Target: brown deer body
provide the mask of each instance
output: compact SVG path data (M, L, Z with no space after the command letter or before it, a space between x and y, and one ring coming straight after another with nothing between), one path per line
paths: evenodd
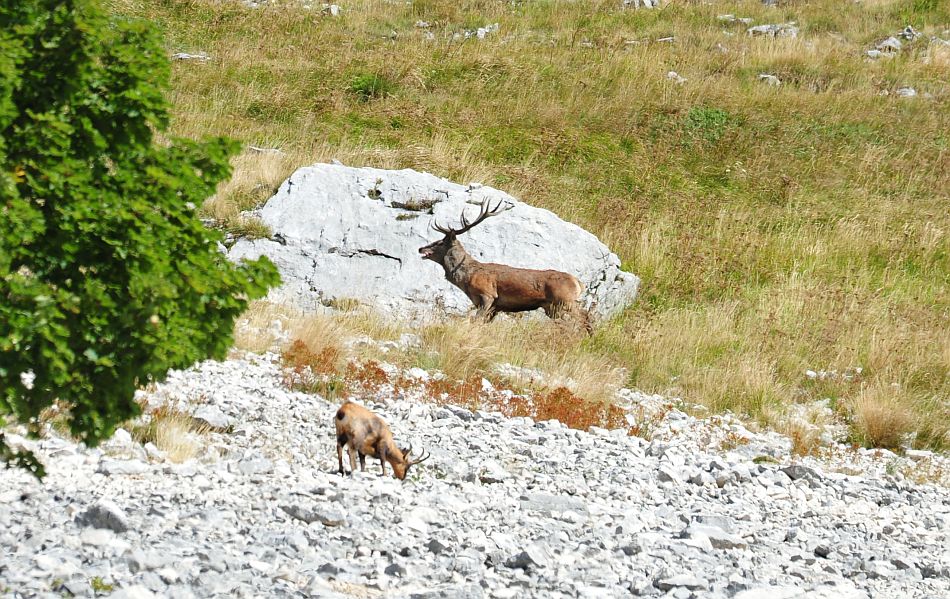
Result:
M396 445L390 428L382 418L360 405L347 401L338 410L335 417L335 426L337 438L337 449L339 465L339 473L345 474L343 463L343 448L347 447L350 463L350 472L355 471L357 456L360 463L360 469L365 472L365 456L374 457L380 459L382 475L386 474L386 462L390 464L397 479L403 480L411 466L428 459L429 455L423 455L416 459L411 458L412 448L402 449Z
M585 288L575 276L559 271L518 268L500 264L479 262L466 251L456 237L490 217L502 213L501 202L492 210L486 200L477 218L470 224L463 212L461 229L453 229L434 224L432 228L444 234L444 238L418 249L422 257L440 264L444 268L446 279L465 293L476 307L476 317L490 321L500 312L522 312L542 308L549 317L556 318L562 314L570 314L577 318L588 333L592 333L591 315L577 303Z

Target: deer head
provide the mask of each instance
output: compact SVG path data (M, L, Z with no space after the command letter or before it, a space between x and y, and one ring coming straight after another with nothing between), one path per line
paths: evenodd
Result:
M463 209L461 217L461 227L457 229L442 226L433 220L432 228L445 236L441 239L418 249L423 259L428 259L441 264L448 252L456 242L456 237L470 230L488 218L500 214L514 206L510 205L502 207L504 201L500 200L494 208L490 208L490 200L486 199L482 202L479 214L474 221L469 222Z
M407 473L410 467L426 460L431 456L424 451L419 457L414 459L412 456L412 448L411 445L407 448L400 448L402 455L402 462L393 462L392 464L396 478L401 480L405 479Z

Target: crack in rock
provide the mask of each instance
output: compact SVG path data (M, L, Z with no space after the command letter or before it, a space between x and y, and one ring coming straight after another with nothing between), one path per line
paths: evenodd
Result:
M396 256L390 255L375 249L356 249L348 251L339 251L339 255L349 258L360 254L365 255L382 257L397 261L401 268L402 264L402 259Z

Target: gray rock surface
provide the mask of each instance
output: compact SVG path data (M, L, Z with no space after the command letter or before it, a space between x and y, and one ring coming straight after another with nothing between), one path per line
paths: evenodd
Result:
M180 52L172 55L171 57L173 60L206 62L211 60L210 56L203 52L195 54L183 53L185 52Z
M750 36L760 36L782 38L796 38L799 32L799 28L795 22L788 22L790 23L768 24L753 26L747 29Z
M902 51L904 43L916 41L922 35L909 24L901 31L878 42L874 48L867 50L865 54L870 58L875 59L883 57L892 57Z
M717 16L717 20L722 22L734 24L737 23L745 25L751 25L753 19L746 17L738 17L733 14L723 14Z
M457 226L463 209L473 216L483 199L506 202L514 208L488 220L459 238L468 251L478 260L528 268L561 270L576 275L587 288L582 300L600 316L616 314L635 299L639 278L621 270L619 258L591 234L546 210L529 206L496 189L478 185L465 186L409 169L397 171L318 164L296 170L257 214L274 234L272 239L240 240L228 252L232 260L268 255L280 269L284 286L271 293L271 299L311 309L353 299L398 315L410 317L470 311L472 302L461 291L446 281L441 266L421 258L417 248L442 237L429 227L434 218L444 225Z
M122 509L113 502L106 500L100 500L77 517L76 522L83 526L90 526L95 528L106 529L119 533L127 531L128 529L127 519Z
M214 450L183 464L137 460L133 470L100 467L118 460L56 436L37 441L11 435L9 440L33 448L47 464L48 476L42 484L19 470L0 470L0 595L15 597L93 596L110 586L118 597L457 597L602 597L793 598L950 597L950 493L945 486L912 483L895 472L931 462L945 469L946 459L938 454L901 457L888 452L842 450L827 457L790 460L788 439L774 433L752 433L728 415L705 419L690 416L673 400L624 389L618 399L633 417L651 419L651 439L627 436L626 431L575 431L553 421L538 422L422 403L422 390L386 387L358 398L389 421L397 441L430 450L433 458L410 471L406 481L380 477L374 463L351 477L337 475L333 418L337 405L318 396L285 390L275 355L249 356L224 362L209 362L175 373L145 396L150 406L171 403L183 411L211 405L235 422L234 432L210 432L204 442Z

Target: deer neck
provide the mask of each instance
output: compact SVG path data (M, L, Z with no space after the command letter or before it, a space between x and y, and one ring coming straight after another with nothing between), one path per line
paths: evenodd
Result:
M446 277L449 281L459 287L463 287L469 280L472 274L472 269L480 263L469 255L462 245L456 240L446 253L443 263Z

